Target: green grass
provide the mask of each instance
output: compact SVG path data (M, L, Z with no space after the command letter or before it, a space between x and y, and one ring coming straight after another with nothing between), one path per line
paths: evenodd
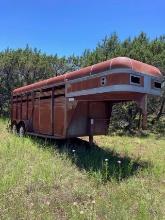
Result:
M0 118L0 219L63 219L83 220L88 219L116 219L165 219L165 139L151 135L147 137L105 136L95 137L96 144L90 149L86 141L74 140L67 144L63 141L54 142L30 137L20 138L9 133L6 130L7 121Z

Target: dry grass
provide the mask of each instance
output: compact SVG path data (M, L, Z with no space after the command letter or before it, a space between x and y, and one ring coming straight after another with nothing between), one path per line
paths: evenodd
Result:
M44 140L27 137L22 139L11 134L6 131L6 121L0 118L0 219L77 219L140 219L165 219L165 139L156 137L152 135L146 138L111 136L102 136L94 138L97 144L90 149L86 142L78 140L71 141L70 143L60 142L45 142Z

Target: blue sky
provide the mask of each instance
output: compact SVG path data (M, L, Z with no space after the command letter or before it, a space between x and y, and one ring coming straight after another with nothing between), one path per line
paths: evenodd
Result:
M28 44L33 47L40 49L48 54L69 55L73 54L80 55L86 48L93 49L99 41L103 39L105 35L109 35L114 32L117 32L121 40L122 40L129 36L133 37L141 31L146 32L150 38L165 34L165 0L104 0L0 0L0 50L3 50L8 47L13 48L24 47Z

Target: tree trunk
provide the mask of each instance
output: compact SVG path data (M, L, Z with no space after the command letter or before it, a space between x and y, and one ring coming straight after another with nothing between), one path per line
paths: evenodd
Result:
M156 120L156 121L160 121L159 120L163 112L164 107L165 103L165 98L163 98L160 109L157 115Z

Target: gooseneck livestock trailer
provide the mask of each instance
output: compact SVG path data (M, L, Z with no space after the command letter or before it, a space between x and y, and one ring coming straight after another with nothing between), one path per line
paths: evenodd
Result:
M62 139L74 137L89 136L89 140L92 142L94 135L103 135L107 133L113 104L120 102L134 101L138 104L142 111L142 128L145 129L147 125L146 123L147 115L147 95L150 94L159 96L161 92L161 87L162 75L157 68L147 64L125 57L119 57L103 62L68 73L19 88L15 89L12 94L11 113L11 123L13 132L19 132L20 135L25 133L50 138Z

